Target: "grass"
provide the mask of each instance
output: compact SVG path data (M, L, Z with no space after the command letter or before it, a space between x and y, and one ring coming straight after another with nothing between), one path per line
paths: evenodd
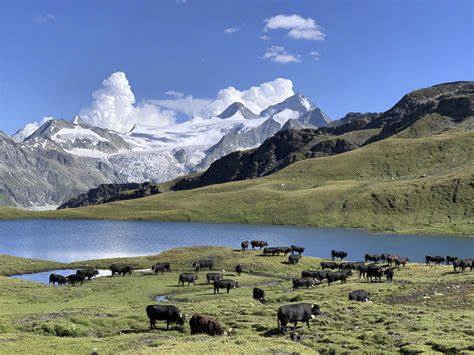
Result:
M86 264L97 267L103 267L117 261L128 262L139 268L148 267L155 261L170 261L174 272L161 275L137 273L130 277L106 277L90 281L82 286L56 288L36 283L0 276L0 341L2 354L39 353L84 354L96 350L99 354L197 353L325 353L363 352L370 353L456 353L473 351L474 291L474 272L453 273L451 266L428 266L412 264L396 273L394 283L368 283L353 276L346 284L322 285L308 289L292 291L290 279L305 269L318 267L320 259L304 257L300 265L284 265L284 257L261 257L259 252L240 252L225 248L194 247L174 249L154 256L101 260L73 263L65 266L72 267ZM234 329L234 335L226 337L190 336L188 327L166 331L162 322L158 324L158 330L149 331L145 309L146 305L153 304L155 295L165 295L170 299L165 303L175 305L188 314L203 312L216 317L225 327ZM213 295L211 286L203 283L201 278L196 286L177 287L177 278L180 271L189 270L189 263L197 257L213 256L218 269L227 269L226 277L237 279L242 287L232 290L230 294ZM318 303L325 315L313 321L311 329L300 325L297 331L303 339L297 342L290 339L290 333L281 336L276 330L276 310L281 304L304 302ZM352 303L347 300L348 291L364 288L371 294L371 303ZM269 302L263 305L251 299L252 289L256 284L265 289ZM29 269L32 261L15 257L13 273ZM8 257L0 255L0 274L4 275L12 272ZM249 271L238 277L231 271L238 262L244 264ZM57 265L44 262L45 269L56 269Z
M144 198L76 209L41 212L22 211L0 207L0 218L89 218L96 219L194 221L257 223L338 227L364 228L402 233L406 232L459 235L474 235L474 155L473 132L459 130L421 138L390 138L353 151L334 156L309 159L295 163L272 175L257 179L214 185L189 191L169 192Z

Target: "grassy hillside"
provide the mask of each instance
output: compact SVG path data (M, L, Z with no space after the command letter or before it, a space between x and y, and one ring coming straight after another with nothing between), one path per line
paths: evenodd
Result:
M88 261L87 264L103 267L113 261L127 261L138 267L148 267L152 261L171 261L174 272L160 275L136 272L133 276L98 278L81 286L55 288L40 284L0 276L0 340L2 354L36 353L86 354L95 350L100 354L200 353L273 353L280 352L307 354L318 351L324 353L364 352L373 353L456 353L473 351L472 339L474 272L453 273L450 266L411 265L396 271L393 283L370 283L352 276L346 284L336 283L329 287L325 284L312 288L292 291L290 278L299 274L302 270L318 267L320 259L304 257L299 265L284 265L284 257L260 257L258 252L238 252L223 248L179 248L158 255L139 258ZM150 331L145 311L146 305L158 303L153 299L159 294L169 299L163 304L172 304L188 315L200 312L214 316L227 328L234 328L233 335L229 337L190 336L187 323L183 330L173 328L166 332L164 322L157 323L158 329ZM231 270L225 273L226 277L238 280L241 286L228 294L214 295L211 286L199 279L196 286L176 287L179 272L189 269L190 260L210 255L214 256L218 269L232 270L237 263L243 263L249 271L238 277ZM279 334L276 325L276 311L281 305L296 302L318 303L325 315L311 322L311 329L299 324L297 331L302 338L301 342L291 340L290 331L284 335ZM361 288L370 292L371 303L352 303L347 300L348 292ZM262 305L250 298L254 285L265 289L269 301ZM16 263L21 268L21 259ZM0 274L5 272L0 266Z

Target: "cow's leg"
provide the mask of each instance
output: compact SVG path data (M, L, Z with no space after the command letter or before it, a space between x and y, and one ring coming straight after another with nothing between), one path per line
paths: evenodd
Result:
M167 323L167 328L165 329L169 330L169 326L170 322L168 320Z
M229 285L227 288L227 295L229 293L230 289Z
M310 327L311 329L309 319L306 319L306 323L309 329Z
M293 330L296 330L297 325L298 321L294 321L293 324Z

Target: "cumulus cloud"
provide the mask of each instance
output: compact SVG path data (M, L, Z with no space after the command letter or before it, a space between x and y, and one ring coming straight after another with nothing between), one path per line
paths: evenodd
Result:
M57 18L52 14L42 14L44 15L40 15L35 18L35 22L38 23L44 23L55 20Z
M230 35L235 33L241 30L242 27L228 27L230 28L226 28L223 32L225 34Z
M137 104L129 83L124 72L115 72L103 81L101 88L93 92L93 100L90 106L81 110L80 115L82 121L89 125L110 129L119 132L124 133L132 129L135 124L146 124L156 126L163 126L173 123L175 119L175 112L168 110L164 110L156 105L152 102L148 101Z
M315 51L311 51L309 54L315 59L313 60L317 60L316 61L320 59L321 54L319 52Z
M300 56L298 55L289 54L285 49L283 46L272 46L266 49L266 53L261 58L268 59L275 62L284 64L289 63L300 63L301 61Z
M235 102L240 102L254 112L258 113L269 106L280 102L294 94L292 81L284 78L278 78L272 81L263 83L261 85L251 87L245 90L240 90L231 86L219 91L215 99L197 99L190 95L183 98L172 100L158 100L154 101L157 105L184 113L190 116L208 117L217 115L224 111L228 106Z
M325 34L321 26L319 26L313 18L304 18L295 14L293 15L278 15L264 20L265 24L263 31L266 32L279 29L288 30L288 37L295 39L317 40L321 41L325 39Z

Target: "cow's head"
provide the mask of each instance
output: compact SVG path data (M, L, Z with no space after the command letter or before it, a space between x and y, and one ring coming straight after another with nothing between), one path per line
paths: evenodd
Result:
M317 316L322 316L323 314L320 309L319 305L315 304L313 304L312 306L311 315L312 313L312 318L316 317Z
M236 281L234 285L234 288L239 288L240 287L239 282Z
M183 313L180 312L178 317L176 321L177 324L181 326L184 325L185 321L187 317L187 315Z

